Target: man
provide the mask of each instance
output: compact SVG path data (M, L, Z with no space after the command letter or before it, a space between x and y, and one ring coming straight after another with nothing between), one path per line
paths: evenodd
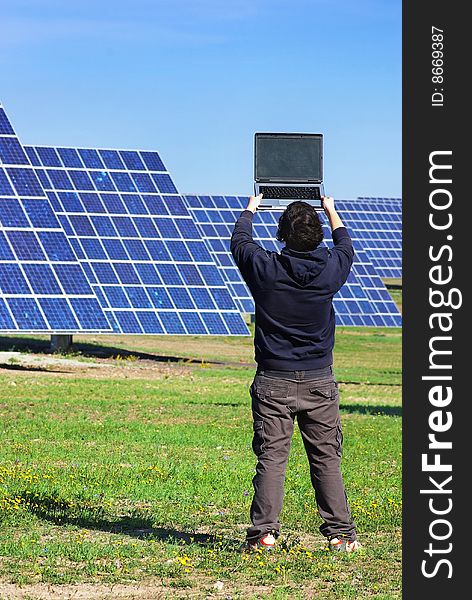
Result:
M323 238L320 220L314 208L305 202L297 201L289 205L279 219L277 239L286 244L280 253L265 250L252 239L252 219L263 196L250 197L248 205L236 222L231 241L231 252L252 294L255 304L255 357L258 367L251 389L254 436L252 446L258 461L253 481L254 495L250 511L252 525L246 532L247 549L272 549L280 532L279 514L282 508L285 471L296 416L309 461L311 478L319 513L323 520L320 531L328 540L330 549L349 552L358 550L355 527L348 504L340 469L343 439L339 413L339 394L332 367L335 327L335 316L331 299L345 282L351 269L354 253L351 239L334 207L334 198L323 197L323 206L331 228L334 245L332 249L319 246Z

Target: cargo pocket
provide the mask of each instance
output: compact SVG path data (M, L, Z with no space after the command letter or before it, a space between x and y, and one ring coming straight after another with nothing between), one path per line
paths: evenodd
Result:
M337 395L337 386L336 382L328 382L330 383L317 384L309 388L309 391L311 395L319 397L323 399L330 399L335 400Z
M262 382L255 386L255 395L261 399L268 399L277 400L281 401L286 400L289 394L289 384L282 382L269 382L266 380Z
M252 448L256 456L259 457L263 450L264 440L264 423L261 419L253 422L253 429L254 431L252 444Z

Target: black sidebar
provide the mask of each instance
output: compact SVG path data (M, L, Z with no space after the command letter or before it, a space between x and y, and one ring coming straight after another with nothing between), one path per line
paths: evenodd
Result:
M403 597L407 599L451 599L451 593L472 596L472 585L466 575L472 572L470 496L472 431L471 420L472 387L468 375L472 373L470 286L472 253L472 232L469 207L472 202L472 153L470 147L470 95L471 26L462 3L411 0L403 3L403 378L404 420L403 425L404 462Z

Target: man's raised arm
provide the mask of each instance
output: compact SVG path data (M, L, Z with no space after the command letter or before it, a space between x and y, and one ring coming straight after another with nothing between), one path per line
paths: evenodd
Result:
M323 205L324 211L327 216L332 232L336 229L340 227L345 227L335 208L334 203L334 198L327 196L323 197L323 198Z
M323 207L331 228L334 247L331 252L332 257L336 257L339 269L338 273L339 277L333 287L337 290L344 284L349 274L353 262L354 252L352 241L348 232L336 210L334 204L334 198L330 197L323 197Z
M233 256L238 267L243 271L246 266L256 253L261 252L265 252L263 248L254 242L252 234L252 219L262 198L262 194L250 197L246 208L241 214L236 222L231 239L230 248Z

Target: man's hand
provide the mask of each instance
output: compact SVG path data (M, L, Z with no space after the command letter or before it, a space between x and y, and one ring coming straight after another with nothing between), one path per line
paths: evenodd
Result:
M340 227L344 226L335 208L334 203L334 198L327 196L323 196L323 205L324 211L328 218L329 223L332 231Z
M255 213L261 201L263 195L262 193L257 196L251 196L249 199L246 209L247 210L252 211L250 212Z
M323 208L327 216L330 212L334 211L334 198L332 197L327 196L323 196L322 200L323 202Z

